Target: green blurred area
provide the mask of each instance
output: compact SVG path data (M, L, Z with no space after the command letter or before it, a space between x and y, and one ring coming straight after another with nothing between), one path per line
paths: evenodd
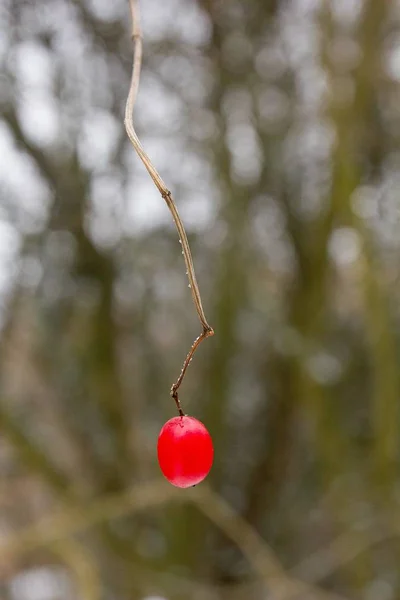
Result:
M175 490L162 479L156 459L157 434L165 421L177 413L169 393L192 341L200 332L176 233L168 211L125 136L123 114L131 73L132 54L128 0L4 0L0 8L0 295L2 331L0 342L0 600L96 599L169 600L279 600L338 599L392 600L400 595L399 409L400 101L400 3L377 0L230 0L143 0L144 65L134 119L141 140L174 195L189 236L205 312L216 334L200 346L179 394L185 411L206 423L215 443L215 464L207 481L194 490Z

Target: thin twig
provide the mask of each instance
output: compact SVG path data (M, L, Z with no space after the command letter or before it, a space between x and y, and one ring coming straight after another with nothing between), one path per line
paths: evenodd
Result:
M174 399L180 415L184 415L178 397L178 390L181 385L187 369L197 348L204 339L213 335L214 331L207 321L202 304L199 287L196 279L192 256L186 232L174 201L170 192L142 146L134 128L132 116L139 86L142 57L142 38L140 24L139 0L129 0L132 22L132 36L134 56L131 81L126 106L124 122L127 134L133 146L167 205L170 211L178 232L186 267L186 271L193 300L202 328L202 333L195 340L185 360L180 374L177 380L171 387L171 395Z
M189 352L185 360L180 374L176 382L172 385L171 390L171 395L175 401L178 411L181 416L184 414L181 407L178 395L178 390L182 382L188 367L196 350L202 341L207 337L213 334L213 330L204 330L203 328L203 332L197 337L193 343Z

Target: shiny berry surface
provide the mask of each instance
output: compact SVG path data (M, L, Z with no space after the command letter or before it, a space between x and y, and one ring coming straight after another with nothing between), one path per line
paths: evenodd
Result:
M160 431L157 449L159 465L163 474L170 483L177 487L184 488L198 484L207 476L211 468L214 454L212 440L208 431L202 423L193 417L187 416L178 416L167 421Z

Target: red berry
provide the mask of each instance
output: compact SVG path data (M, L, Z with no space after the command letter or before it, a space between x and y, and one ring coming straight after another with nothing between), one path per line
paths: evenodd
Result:
M163 474L170 483L181 488L193 486L201 482L207 475L211 468L213 460L213 446L211 436L203 424L195 418L188 416L178 416L167 421L160 431L157 448L159 464Z

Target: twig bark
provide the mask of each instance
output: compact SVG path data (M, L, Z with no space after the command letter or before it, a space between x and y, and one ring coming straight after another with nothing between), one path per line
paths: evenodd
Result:
M133 146L167 205L170 211L178 232L186 267L186 271L193 300L202 328L202 333L197 337L185 359L182 369L178 378L171 388L171 394L176 404L179 413L182 417L183 413L179 399L178 392L190 363L197 348L204 339L213 335L214 331L207 321L202 304L199 287L196 279L193 261L187 235L171 193L145 151L137 135L133 125L133 112L139 85L142 60L142 37L140 25L140 16L138 0L129 0L132 23L132 36L134 56L131 81L126 106L124 122L127 134Z

